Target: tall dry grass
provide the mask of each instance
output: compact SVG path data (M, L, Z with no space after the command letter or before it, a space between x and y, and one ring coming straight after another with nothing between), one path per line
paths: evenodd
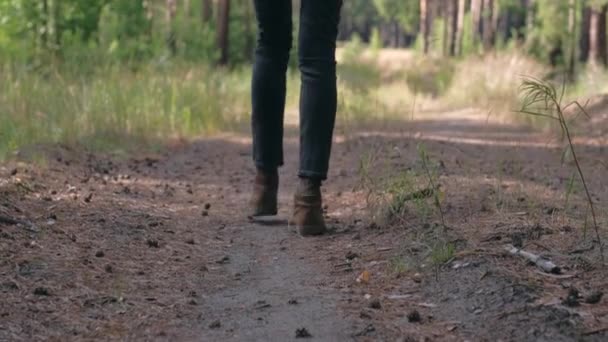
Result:
M126 68L110 67L96 70L92 73L80 73L78 69L63 70L52 69L42 72L7 66L0 69L0 159L24 145L40 143L55 143L80 144L93 148L116 147L129 144L134 141L149 142L174 137L187 137L226 129L242 120L247 114L249 92L247 71L242 70L234 71L218 70L192 65L166 67L148 66L136 72Z

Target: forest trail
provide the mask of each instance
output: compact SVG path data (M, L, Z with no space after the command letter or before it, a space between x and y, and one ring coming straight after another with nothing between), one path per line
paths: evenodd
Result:
M563 190L572 170L560 164L559 146L547 135L525 127L488 121L485 113L469 110L416 116L413 122L377 124L373 129L338 128L330 178L325 188L326 210L333 233L323 237L302 239L286 227L297 170L297 138L292 127L286 129L286 166L281 170L280 215L274 224L252 224L247 219L247 200L252 177L250 142L246 135L228 134L192 142L175 141L154 154L134 155L93 154L67 147L38 147L47 156L43 165L27 162L29 151L22 151L20 159L0 167L0 215L17 219L21 224L0 223L0 341L65 340L286 341L309 335L311 341L602 341L608 337L608 308L605 298L594 304L585 303L585 298L607 287L606 267L597 265L598 255L590 238L584 239L581 228L583 206L575 194L569 207L563 205ZM359 169L365 156L373 156L372 178L379 179L396 170L414 170L419 166L418 147L422 144L438 168L438 181L446 191L442 205L448 234L438 239L436 211L422 206L409 206L399 223L384 227L368 223L368 207ZM608 192L602 160L608 160L607 146L593 141L579 145L594 197L605 208ZM547 275L503 251L508 242L550 257L564 269L560 276ZM439 239L455 249L444 260L436 244ZM580 294L570 307L565 300L575 287ZM370 278L356 281L365 272ZM607 224L604 209L601 224Z
M204 332L201 336L201 340L210 341L267 341L290 340L297 336L306 337L307 333L316 341L347 341L354 332L348 317L337 308L342 296L338 290L325 287L331 281L317 270L314 264L309 262L305 252L301 251L294 244L302 244L306 242L287 242L298 238L288 232L288 228L282 225L266 226L248 226L232 229L234 246L226 252L230 259L228 271L238 279L239 284L210 296L203 307L203 312L221 324L221 329L214 329Z

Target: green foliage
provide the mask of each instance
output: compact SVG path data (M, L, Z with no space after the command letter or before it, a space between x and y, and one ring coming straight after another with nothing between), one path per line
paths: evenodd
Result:
M433 266L438 267L446 263L451 260L454 256L455 252L455 247L452 243L438 242L432 248L430 258Z
M372 1L366 0L347 0L349 1L344 1L342 11L342 21L346 23L351 27L355 27L359 28L364 27L369 24L376 25L381 21L380 15L378 14L377 10Z
M405 75L408 87L414 93L419 93L436 97L441 95L448 90L452 82L455 70L453 63L450 61L445 59L429 58L425 58L414 61L415 65L405 70Z
M186 60L213 61L217 59L216 36L214 23L202 24L200 1L179 2L177 15L169 26L167 20L167 9L164 1L148 0L43 0L36 1L25 0L0 0L0 59L22 61L26 60L37 65L47 64L48 56L52 55L54 60L59 60L71 63L97 65L128 61L135 63L157 59L163 59L168 55L167 40L169 31L173 31L177 49L177 56ZM230 34L232 63L236 64L250 60L254 43L255 26L252 6L249 2L233 2L230 20ZM184 4L189 4L189 8L185 8Z
M549 62L549 55L569 40L569 34L567 25L568 21L568 10L569 6L567 1L537 0L536 13L533 30L528 32L527 47L531 54ZM560 55L558 63L563 63L564 59Z
M388 21L396 21L400 24L402 28L409 32L415 32L419 25L419 18L420 6L419 8L420 0L372 0L379 14Z
M106 52L111 56L115 57L120 60L126 60L139 61L151 56L154 50L153 37L151 36L152 22L148 15L147 11L150 10L145 7L143 2L126 0L113 0L111 4L105 8L102 18L104 25L104 39Z
M375 27L372 31L372 34L370 40L370 44L369 44L371 49L376 52L383 48L383 43L380 34L379 30Z
M483 50L482 44L474 39L472 32L472 21L471 14L467 13L465 16L464 23L462 43L462 55L467 55L478 54L482 52Z
M3 60L26 61L35 66L47 64L50 60L72 63L92 62L96 64L163 60L171 56L191 61L216 61L218 54L216 43L216 26L213 20L205 23L201 17L202 1L177 1L177 16L167 21L167 4L163 0L0 0L0 56ZM568 29L570 1L534 0L535 6L530 12L521 0L498 0L499 27L494 49L514 49L525 40L527 52L543 61L564 65L580 33L583 5L597 9L608 4L608 0L589 0L580 4L576 10L576 37ZM351 40L358 34L375 49L379 49L385 40L397 41L394 36L398 31L410 44L420 30L420 0L350 0L343 3L341 38ZM249 62L252 56L255 32L255 18L251 1L232 1L230 19L230 58L233 65ZM483 52L480 42L473 39L470 7L465 14L461 52L465 55ZM444 48L445 7L433 16L431 45L436 52ZM530 15L533 19L528 33L525 21ZM175 44L168 46L168 35ZM421 45L421 39L416 39L417 46ZM504 25L513 26L504 30Z
M360 36L356 34L354 34L350 41L344 46L342 56L342 60L345 64L357 62L359 59L365 48L365 47Z

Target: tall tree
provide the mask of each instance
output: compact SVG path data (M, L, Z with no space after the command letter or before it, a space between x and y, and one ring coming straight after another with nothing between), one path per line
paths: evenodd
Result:
M175 28L175 19L177 11L177 0L166 0L166 9L167 31L167 35L166 40L167 46L172 55L176 55L177 51L177 42Z
M581 21L580 27L579 50L579 60L582 62L587 62L589 58L589 52L590 38L589 36L590 32L590 28L591 8L588 5L582 6Z
M443 44L442 49L442 53L445 57L449 55L449 45L450 41L449 37L450 19L450 10L449 6L450 0L440 0L437 9L437 14L442 17L443 23L442 28L443 26L443 35L442 40Z
M204 25L210 22L213 16L213 7L212 0L201 0L201 19Z
M423 51L425 55L429 52L430 42L430 26L431 28L430 22L429 9L429 5L430 0L420 0L420 30L423 41Z
M577 55L577 24L576 26L578 7L578 0L569 0L568 29L571 35L570 40L568 67L568 77L571 82L574 81Z
M500 0L492 0L492 10L491 27L492 33L492 44L495 45L498 38L499 29L498 31L501 15L501 11Z
M184 0L183 3L183 13L184 13L186 17L190 17L192 15L191 8L191 0Z
M591 6L590 26L589 33L590 42L589 45L589 50L590 62L593 64L601 64L606 65L608 62L607 56L606 27L606 16L608 9L608 5Z
M535 1L533 0L524 0L525 11L526 15L526 42L529 43L532 36L532 32L534 31L534 27L535 7Z
M248 60L253 56L254 46L253 20L253 16L252 1L247 1L242 5L246 7L244 9L245 33L245 55Z
M456 27L456 55L462 55L463 42L464 30L464 23L466 7L466 0L458 0L457 22Z
M359 35L365 42L369 41L372 35L372 29L374 26L378 32L382 24L380 19L385 19L385 14L378 13L378 9L383 9L384 5L383 1L376 0L372 1L368 0L349 0L344 2L342 12L342 19L340 22L339 39L344 40L348 40L355 34ZM297 8L297 4L294 4L294 8Z
M218 27L217 30L217 39L218 47L220 51L220 55L219 64L224 65L228 64L229 60L229 38L230 4L230 0L218 0L218 18L217 23Z
M481 41L481 27L483 3L482 0L471 0L471 27L472 33L471 31L472 38L474 45L475 45Z
M385 19L390 26L392 45L396 47L401 46L401 38L404 32L413 33L417 30L419 17L418 14L418 7L419 5L417 0L411 0L407 1L401 0L374 0L373 3L377 11L383 19Z
M458 16L459 12L458 10L459 0L448 0L447 9L447 17L446 24L448 27L448 47L450 56L456 56L457 44Z
M489 50L493 47L494 43L494 4L495 0L483 0L482 30L483 44L485 50Z
M59 0L53 0L53 13L52 20L54 40L55 49L59 50L61 46L62 33L62 25L61 21L62 9L61 4L63 3ZM93 34L97 32L98 25L99 19L103 6L103 2L97 2L98 7L96 9L94 5L88 7L89 11L89 20L96 22L88 26L88 36L82 37L86 40L90 38Z
M49 26L48 22L50 17L48 0L42 0L42 7L41 26L42 26L40 30L41 34L42 47L47 49L48 45L48 36Z

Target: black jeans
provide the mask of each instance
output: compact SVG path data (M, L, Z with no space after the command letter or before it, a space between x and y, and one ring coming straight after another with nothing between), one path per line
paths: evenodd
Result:
M301 0L301 7L298 54L301 77L300 104L300 165L299 176L324 180L327 176L337 107L336 64L335 57L336 41L342 0ZM283 165L283 131L286 90L286 74L292 42L292 0L254 0L259 32L252 78L252 111L253 157L257 167L264 170L272 170Z

